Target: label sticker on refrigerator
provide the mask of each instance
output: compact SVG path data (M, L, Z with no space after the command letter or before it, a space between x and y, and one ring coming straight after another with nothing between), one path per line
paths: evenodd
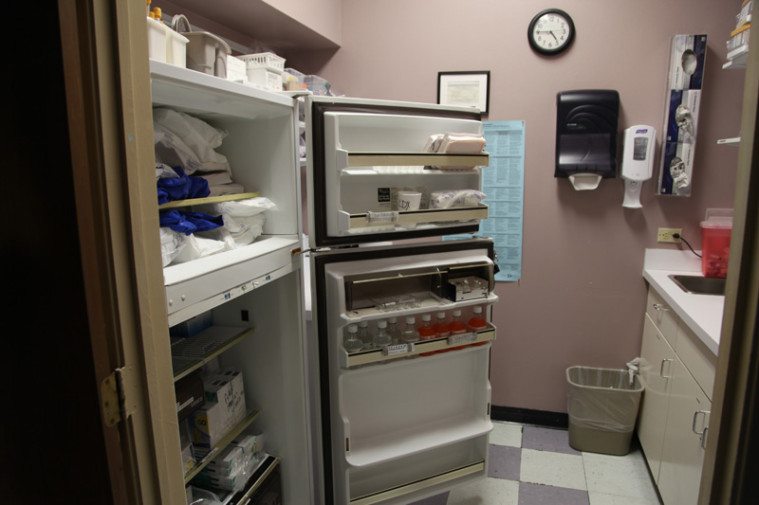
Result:
M381 212L377 212L369 211L367 214L367 219L370 223L385 222L392 223L396 221L398 216L398 213L394 211Z
M473 342L477 339L477 334L472 332L468 333L464 333L452 335L448 337L447 341L449 345L454 345L466 343Z
M391 210L391 187L381 187L377 189L377 202L379 208L384 209Z
M383 353L388 356L407 353L413 351L413 344L402 343L404 344L397 344L385 346L383 349Z

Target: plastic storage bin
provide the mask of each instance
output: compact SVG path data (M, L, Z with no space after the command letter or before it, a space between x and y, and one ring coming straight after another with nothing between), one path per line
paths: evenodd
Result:
M186 67L186 50L189 39L168 27L165 25L166 35L166 62L170 64L184 68Z
M166 48L166 32L163 23L157 20L151 18L147 18L148 43L149 53L149 58L152 60L162 62L166 62L167 51Z
M304 75L304 81L311 92L315 95L325 95L330 96L331 94L330 90L332 85L327 80L320 77L316 75Z
M569 445L579 451L591 452L614 455L624 455L629 452L630 444L637 417L643 387L637 375L630 385L628 370L573 366L566 370L568 389Z
M273 91L281 91L283 87L283 83L282 74L284 70L285 59L280 57L275 54L270 52L238 56L246 63L247 77L248 83L258 87Z
M238 56L240 59L246 62L248 68L266 68L274 72L281 74L284 70L285 59L271 52L267 52L263 53L258 53Z
M281 73L277 73L266 68L260 67L255 67L253 68L247 67L247 83L265 89L272 91L282 91L283 86Z
M227 55L227 79L233 81L242 83L247 82L247 73L246 64L243 60L231 55Z
M705 277L715 277L726 278L732 229L732 209L708 209L706 213L706 219L700 223L702 235L702 272Z
M187 50L187 68L222 78L226 78L226 58L231 52L229 45L219 37L209 32L184 32L183 35L189 39Z
M186 67L186 47L188 39L156 19L147 18L148 28L148 36L149 58L156 61L163 62L182 67Z

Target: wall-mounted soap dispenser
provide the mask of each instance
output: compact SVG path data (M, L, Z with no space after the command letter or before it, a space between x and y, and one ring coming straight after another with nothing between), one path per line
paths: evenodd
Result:
M656 131L653 127L646 125L636 125L625 129L622 163L621 162L621 176L624 180L625 184L623 207L632 209L641 208L640 195L642 183L651 178L653 167L653 158L656 135Z
M597 188L602 178L613 178L616 174L616 159L619 94L614 90L580 90L560 92L557 96L556 162L555 177L569 178L575 190L591 190Z

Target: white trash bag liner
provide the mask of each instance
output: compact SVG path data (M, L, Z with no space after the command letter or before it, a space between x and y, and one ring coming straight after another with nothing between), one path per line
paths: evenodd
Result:
M568 385L568 412L570 421L579 427L597 429L603 431L625 433L633 430L636 422L643 387L636 376L631 386L627 369L611 369L574 366L566 370Z

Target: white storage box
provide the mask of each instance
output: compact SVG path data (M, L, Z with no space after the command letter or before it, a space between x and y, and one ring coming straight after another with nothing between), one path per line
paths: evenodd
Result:
M236 82L247 82L246 62L232 55L227 55L227 79Z
M151 18L147 18L149 57L152 60L162 62L166 62L167 51L166 48L166 33L164 25L161 22Z
M149 58L153 60L163 62L182 67L186 67L186 48L188 39L156 19L147 18L148 26L148 34Z
M282 91L282 74L273 71L267 68L257 67L252 68L248 67L247 70L247 83L265 89L272 91Z
M195 412L192 418L193 430L193 450L196 457L204 457L225 434L244 418L246 411L246 406L242 375L239 371L228 370L212 376L204 377L204 385L206 397L206 402L201 409Z
M263 53L260 53L244 55L239 56L239 59L245 61L248 69L255 68L265 68L276 73L281 74L284 70L285 59L271 52L267 52Z
M166 62L170 64L184 68L186 67L186 47L189 40L185 37L167 26L165 26L166 34Z

